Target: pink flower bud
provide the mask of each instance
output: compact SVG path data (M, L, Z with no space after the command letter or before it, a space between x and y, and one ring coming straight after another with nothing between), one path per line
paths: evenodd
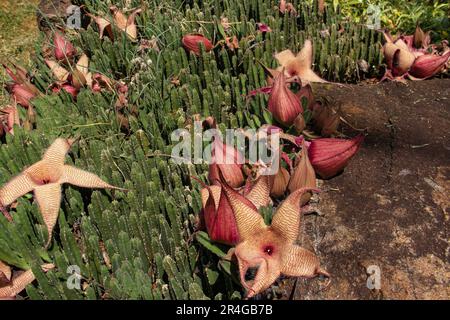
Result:
M286 82L286 78L284 72L280 72L275 79L269 98L268 105L268 109L273 115L276 121L283 125L288 127L292 125L299 114L301 114L303 111L299 98L291 91L287 87Z
M182 37L182 43L185 49L189 51L194 53L196 55L200 55L200 44L203 43L206 52L208 52L212 50L213 49L213 45L209 39L208 39L204 36L200 34L188 34Z
M363 141L364 137L362 134L352 139L347 139L325 138L313 140L310 145L308 151L310 161L315 170L322 178L326 179L334 176L344 169L347 165L352 157L355 155Z
M57 60L60 61L64 60L69 59L75 55L76 54L76 50L70 41L69 41L64 37L62 33L58 32L55 32L53 41L55 46L54 51L54 55Z
M445 66L450 57L450 51L445 54L441 56L442 55L427 54L417 57L417 58L412 66L409 71L409 73L412 77L423 79L431 77L440 72Z
M7 88L10 93L18 104L19 104L26 108L30 107L30 100L34 98L37 95L31 91L25 84L20 84L15 83L7 85Z

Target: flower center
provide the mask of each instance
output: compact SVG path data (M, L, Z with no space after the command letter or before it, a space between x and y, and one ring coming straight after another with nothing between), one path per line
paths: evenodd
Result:
M291 77L294 76L298 75L297 74L297 70L293 68L292 69L288 69L287 72Z
M272 245L266 245L263 249L264 252L270 256L273 254L274 248Z

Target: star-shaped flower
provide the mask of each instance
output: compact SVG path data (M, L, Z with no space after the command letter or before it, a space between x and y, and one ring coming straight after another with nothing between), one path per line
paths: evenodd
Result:
M235 214L240 240L235 249L234 253L238 261L241 283L247 290L247 298L254 296L271 286L281 275L301 277L313 277L319 275L330 276L325 270L320 267L319 260L315 254L295 244L300 230L300 201L303 194L314 189L306 188L299 189L290 194L279 206L274 216L270 227L266 225L261 215L253 208L247 205L240 194L223 183L225 193ZM245 276L248 269L258 267L256 275L253 281L246 281Z
M51 239L52 231L56 223L60 206L61 198L61 185L67 183L81 187L90 188L107 188L125 190L111 185L105 182L96 175L69 165L64 164L65 157L74 141L73 139L69 139L57 138L46 151L41 160L26 169L3 186L0 190L0 206L8 206L18 198L29 192L33 191L35 200L37 201L39 208L48 231L48 244Z
M301 51L294 55L292 51L288 49L278 53L274 56L280 65L271 75L275 76L284 69L285 75L288 79L296 76L300 78L302 85L304 86L311 82L318 82L325 83L329 82L325 80L316 75L311 68L313 60L313 51L312 44L311 40L306 40L303 47Z

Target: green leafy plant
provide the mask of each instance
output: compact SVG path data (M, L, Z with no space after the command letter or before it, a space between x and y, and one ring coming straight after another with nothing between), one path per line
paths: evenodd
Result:
M417 23L424 29L433 31L433 36L436 41L448 39L450 24L449 16L450 4L444 0L433 0L423 1L419 0L407 1L363 0L332 0L328 2L336 10L340 10L343 16L347 17L353 21L364 24L369 20L369 15L374 14L368 9L371 5L376 7L379 11L380 17L381 27L387 28L393 32L413 33Z

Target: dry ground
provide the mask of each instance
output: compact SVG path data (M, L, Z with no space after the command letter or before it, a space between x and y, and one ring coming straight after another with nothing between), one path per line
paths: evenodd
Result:
M320 195L319 209L325 216L308 216L304 217L305 229L302 237L305 245L314 248L326 269L333 275L331 283L326 289L319 287L320 282L316 280L287 281L287 292L294 299L450 299L450 147L450 79L434 79L421 82L410 82L406 85L398 83L385 83L377 85L353 85L346 88L330 87L320 87L316 92L330 97L335 103L340 104L345 115L357 127L369 129L362 148L342 175L323 183L324 192ZM367 277L366 268L371 265L379 266L381 273L381 290L371 290L366 287Z

